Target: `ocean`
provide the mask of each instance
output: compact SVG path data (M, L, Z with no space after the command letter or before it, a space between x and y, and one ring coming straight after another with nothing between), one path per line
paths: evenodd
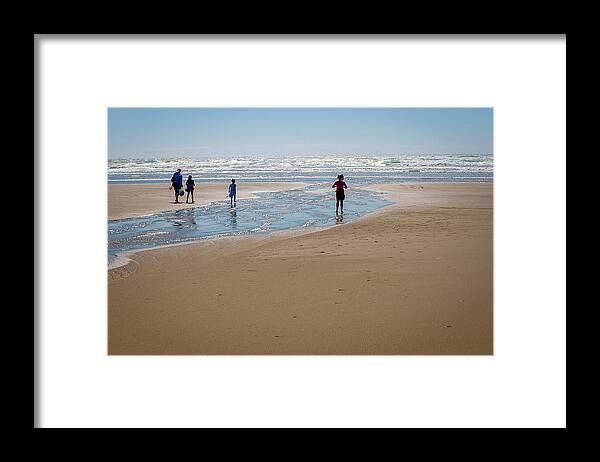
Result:
M401 182L491 182L493 178L493 157L489 155L463 155L412 155L390 156L304 157L251 157L209 158L195 159L189 158L167 159L108 159L108 183L167 183L175 170L180 167L184 175L192 174L197 181L220 182L235 178L243 181L290 182L306 182L313 183L333 181L338 174L343 173L346 179L354 184Z
M313 228L342 225L390 204L381 193L355 188L363 185L377 183L444 182L493 182L493 157L488 155L412 155L408 156L330 157L284 157L278 158L256 157L249 158L109 159L108 164L108 184L134 184L169 183L172 173L180 167L184 176L192 174L198 187L203 183L224 183L224 192L231 178L236 178L237 182L297 182L308 183L307 187L286 191L257 193L257 198L240 200L236 209L231 210L227 200L193 208L158 213L135 218L108 221L108 257L110 265L120 254L156 247L218 237L272 233L278 231ZM339 173L343 173L349 188L344 208L344 218L341 222L335 218L335 202L329 188Z

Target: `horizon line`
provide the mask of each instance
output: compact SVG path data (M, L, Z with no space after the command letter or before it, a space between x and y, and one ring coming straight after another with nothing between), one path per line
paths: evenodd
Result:
M164 156L140 155L108 155L108 160L131 159L154 159L158 158L169 159L196 158L227 157L249 157L272 158L299 157L319 157L328 156L332 157L341 156L374 157L399 156L434 156L438 155L457 156L472 156L476 155L493 156L493 153L479 152L449 153L443 152L424 152L420 153L351 153L339 154L335 153L325 154L239 154L233 153L229 154L202 154L174 155L168 154Z

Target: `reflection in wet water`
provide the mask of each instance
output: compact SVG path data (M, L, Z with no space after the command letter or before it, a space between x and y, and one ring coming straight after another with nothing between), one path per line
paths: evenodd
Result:
M258 198L239 201L236 208L230 208L228 201L192 208L165 212L138 218L108 221L108 248L109 258L122 252L220 236L265 233L283 230L311 227L320 227L343 223L335 214L335 200L332 194L315 186L311 186L304 189L256 194ZM363 190L355 189L348 192L344 208L344 222L348 222L376 209L389 204L379 193Z
M232 208L231 210L230 208L230 214L231 218L230 222L232 230L233 229L237 229L237 212L236 208Z

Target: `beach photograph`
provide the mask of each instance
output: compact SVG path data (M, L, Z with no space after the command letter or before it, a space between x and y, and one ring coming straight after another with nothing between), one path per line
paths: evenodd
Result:
M36 37L34 41L34 428L202 429L207 428L367 428L371 429L566 428L566 35L276 35L98 35Z
M107 207L108 355L493 355L493 108L362 108L176 108L112 107L107 109Z

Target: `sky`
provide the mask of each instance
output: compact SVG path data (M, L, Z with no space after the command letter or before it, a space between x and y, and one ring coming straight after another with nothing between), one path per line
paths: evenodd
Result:
M108 108L108 158L146 158L236 156L273 156L434 154L492 154L492 108Z

